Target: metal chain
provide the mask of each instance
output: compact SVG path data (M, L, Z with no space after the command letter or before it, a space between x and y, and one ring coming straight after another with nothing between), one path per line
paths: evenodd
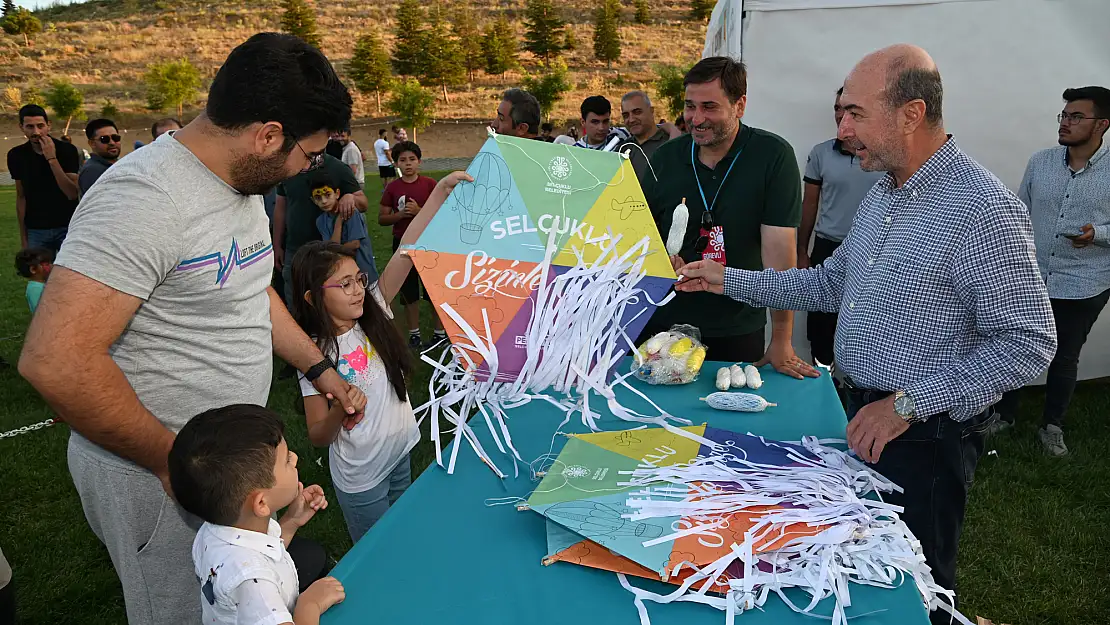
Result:
M13 437L51 426L59 420L52 418L44 421L5 432L0 432L0 439Z

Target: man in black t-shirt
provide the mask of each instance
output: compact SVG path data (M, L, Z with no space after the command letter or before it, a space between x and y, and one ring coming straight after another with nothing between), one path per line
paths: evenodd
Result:
M44 247L58 252L65 238L70 220L77 205L79 158L77 147L50 137L50 125L45 109L36 105L26 105L19 110L20 128L29 141L12 148L7 155L7 167L16 184L16 201L21 247Z

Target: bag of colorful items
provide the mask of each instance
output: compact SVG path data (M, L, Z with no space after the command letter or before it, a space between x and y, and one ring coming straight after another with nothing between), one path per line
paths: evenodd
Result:
M700 331L691 325L674 325L670 330L656 334L642 344L635 355L632 370L633 375L638 379L653 385L669 385L686 384L696 380L706 357L706 348L700 340Z

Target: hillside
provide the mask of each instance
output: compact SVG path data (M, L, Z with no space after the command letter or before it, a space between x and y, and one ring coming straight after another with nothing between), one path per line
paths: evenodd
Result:
M82 4L49 8L37 12L46 31L34 37L30 47L25 47L21 37L0 35L0 85L43 90L57 76L70 80L84 92L88 113L96 113L108 98L122 111L147 116L142 75L152 62L187 57L209 80L232 47L258 31L277 30L281 9L278 0L237 0L226 2L204 2L196 0L94 0ZM579 49L564 54L575 88L550 116L556 120L577 119L577 104L588 94L602 93L614 100L630 88L650 88L655 66L662 63L687 63L697 59L703 47L705 24L688 19L689 0L650 0L653 24L640 26L631 23L632 7L625 6L622 25L623 55L611 70L593 58L591 14L593 3L555 0L556 5L575 32ZM316 0L314 5L325 52L343 75L357 35L368 29L377 29L390 45L396 0ZM457 88L449 103L437 102L436 118L489 119L500 92L537 66L530 53L519 54L523 67L500 76L477 75L473 83ZM472 10L482 25L504 14L522 36L524 0L443 0L447 10ZM376 115L372 98L357 98L356 117Z

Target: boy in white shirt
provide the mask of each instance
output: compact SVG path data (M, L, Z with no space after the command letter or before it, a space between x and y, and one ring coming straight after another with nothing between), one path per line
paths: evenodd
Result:
M297 455L289 449L283 437L283 423L277 415L262 406L242 404L209 410L190 420L177 436L169 455L170 480L174 495L184 509L205 520L192 546L195 571L201 587L202 623L236 625L318 625L321 613L345 598L343 586L331 576L314 582L298 598L299 582L296 568L286 548L296 531L328 504L320 485L305 487L298 481ZM279 522L270 517L281 508L288 508Z
M379 138L375 141L374 146L375 153L383 188L397 175L390 149L389 143L386 139L386 129L379 129Z

